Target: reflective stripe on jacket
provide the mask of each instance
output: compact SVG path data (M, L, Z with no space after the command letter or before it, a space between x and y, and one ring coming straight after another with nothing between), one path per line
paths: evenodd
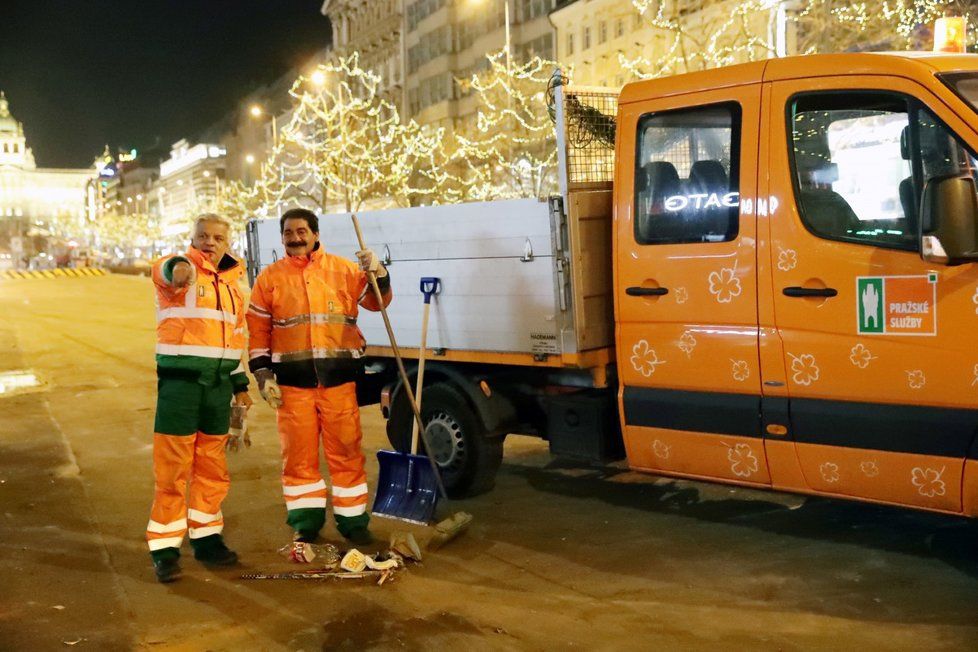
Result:
M244 297L237 284L243 273L243 266L232 256L226 254L216 269L206 254L192 247L184 254L164 257L154 264L152 274L156 288L157 318L157 341L156 354L158 374L162 377L182 376L194 378L207 385L215 384L221 375L229 376L236 392L247 388L248 382L242 362L245 345ZM194 272L190 284L184 288L174 288L171 283L173 266L180 261L191 263Z
M274 370L279 384L300 387L329 387L353 381L362 372L365 341L357 325L358 305L373 311L381 310L376 297L369 287L366 274L353 261L327 253L318 245L309 256L287 256L260 272L253 289L247 316L250 337L249 354L251 371L267 368ZM388 278L378 279L387 306L392 299Z

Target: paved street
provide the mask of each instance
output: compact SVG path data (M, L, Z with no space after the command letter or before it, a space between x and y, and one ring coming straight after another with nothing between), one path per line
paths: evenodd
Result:
M488 495L451 505L475 514L473 530L383 587L357 582L243 581L241 570L205 571L184 550L184 579L167 587L156 583L142 537L152 497L151 448L155 382L153 357L154 325L151 283L142 277L0 280L0 371L32 369L44 383L41 390L0 399L0 650L76 650L567 649L802 650L806 649L903 650L975 649L978 644L978 528L960 520L893 509L659 479L616 469L593 469L552 463L544 442L511 436L496 489ZM254 447L231 458L232 490L224 508L227 538L248 570L284 567L275 550L289 541L278 479L278 445L271 411L262 403L252 413ZM376 474L375 449L387 446L378 407L365 409L365 441L372 480ZM376 519L373 529L382 537L396 526ZM332 528L325 536L340 543Z

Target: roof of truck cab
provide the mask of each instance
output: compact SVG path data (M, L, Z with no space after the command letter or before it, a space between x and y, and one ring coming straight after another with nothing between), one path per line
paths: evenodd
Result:
M769 81L835 75L858 75L883 74L916 78L923 74L929 75L941 72L978 71L978 54L955 54L928 52L879 52L806 55L771 59L672 76L657 78L630 83L623 88L619 97L620 104L654 98Z

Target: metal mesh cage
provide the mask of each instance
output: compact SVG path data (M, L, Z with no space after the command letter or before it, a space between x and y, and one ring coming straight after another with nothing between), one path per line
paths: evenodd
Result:
M613 181L614 168L614 150L618 92L614 90L578 88L568 86L563 88L563 113L565 126L567 173L568 183L600 183Z

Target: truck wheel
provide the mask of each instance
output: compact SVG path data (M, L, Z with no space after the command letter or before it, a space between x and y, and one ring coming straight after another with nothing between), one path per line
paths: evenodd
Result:
M454 498L478 495L492 489L503 454L503 437L488 437L481 422L459 390L447 383L437 383L425 388L422 397L422 419L426 427L426 435L431 444L432 455L439 467L448 496ZM410 452L413 415L405 395L400 395L394 402L387 425L388 438L395 449L401 452ZM423 440L419 445L419 452L424 450Z

